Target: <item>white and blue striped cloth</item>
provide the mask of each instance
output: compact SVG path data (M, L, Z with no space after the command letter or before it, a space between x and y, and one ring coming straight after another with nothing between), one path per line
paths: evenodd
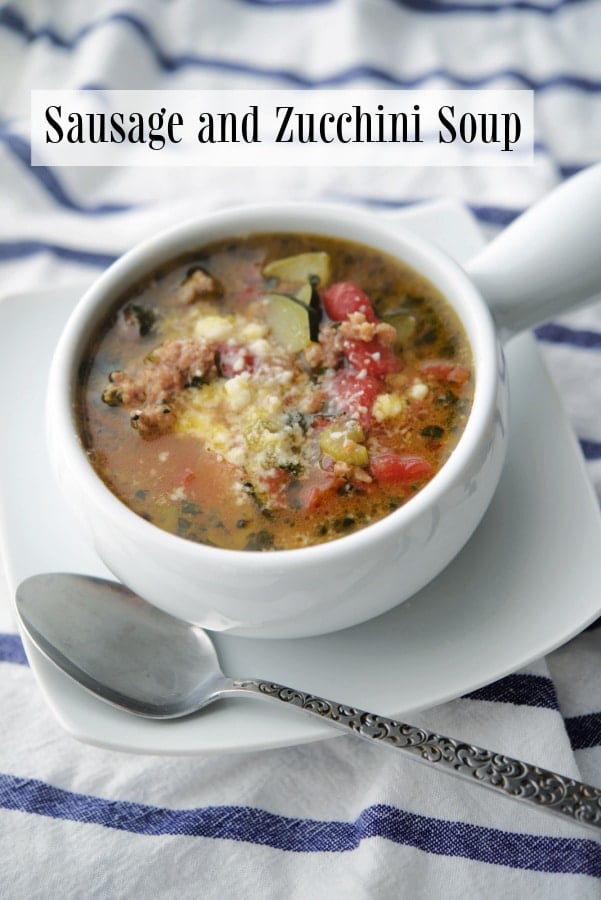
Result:
M0 7L0 295L91 281L111 260L142 237L193 212L262 198L327 199L392 209L447 195L464 201L491 235L566 177L601 158L601 4L595 0L147 0L97 0L93 5L67 0L15 0ZM60 730L41 698L6 610L0 636L0 896L3 900L115 898L418 898L595 898L601 896L601 846L594 834L538 814L348 737L291 748L220 757L154 757L126 755L77 743ZM509 169L261 170L31 168L29 164L29 93L32 87L133 89L272 88L530 88L536 94L536 157L534 167ZM532 667L420 716L431 728L509 752L601 786L601 622ZM594 484L601 499L601 308L596 307L544 324L535 332L574 424Z

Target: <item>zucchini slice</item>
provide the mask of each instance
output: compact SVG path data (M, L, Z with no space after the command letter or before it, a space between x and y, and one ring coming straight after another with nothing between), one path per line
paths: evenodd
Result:
M268 303L267 314L267 321L276 340L290 352L295 353L299 352L311 343L313 339L312 335L317 331L319 325L318 314L313 308L295 297L284 294L271 293L265 296Z
M310 281L312 276L317 277L322 288L329 283L330 275L330 255L323 251L303 253L275 260L264 266L263 275L267 278L273 277L284 281L295 282L305 282Z

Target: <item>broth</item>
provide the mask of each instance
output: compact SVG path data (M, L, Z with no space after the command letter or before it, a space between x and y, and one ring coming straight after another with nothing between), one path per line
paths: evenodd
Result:
M377 521L405 503L438 472L457 443L469 414L473 393L473 365L467 339L454 311L430 282L405 265L373 249L347 241L311 235L260 234L217 242L163 267L125 296L100 328L82 362L77 405L81 437L93 466L109 488L130 508L159 527L190 540L229 549L260 551L297 548L335 539Z

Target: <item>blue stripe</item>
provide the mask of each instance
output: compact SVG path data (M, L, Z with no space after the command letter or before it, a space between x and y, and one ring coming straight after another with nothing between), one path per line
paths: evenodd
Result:
M94 31L115 23L126 25L138 34L154 56L158 65L168 73L190 68L199 68L280 80L300 88L312 88L338 86L361 78L372 79L387 85L406 89L415 88L434 79L444 79L452 85L462 88L473 88L484 87L500 80L505 81L509 80L525 88L540 91L570 88L591 93L601 93L601 81L570 73L558 74L546 79L537 79L526 73L513 69L502 69L477 78L469 78L441 69L433 69L410 78L397 76L377 66L363 65L352 66L322 78L311 77L285 68L271 68L214 57L202 57L190 54L168 55L161 47L146 23L127 12L117 12L82 27L70 38L63 37L49 25L35 30L30 28L22 14L12 7L6 6L0 9L0 26L12 31L29 42L43 39L63 49L74 50L78 43Z
M565 344L576 347L590 349L601 349L601 333L589 330L578 330L553 322L549 322L538 327L534 330L537 338L543 341L552 343Z
M586 164L582 164L560 165L559 168L561 174L563 178L567 178L571 177L591 165L591 163Z
M596 841L579 838L568 839L517 833L428 817L379 804L364 809L354 822L292 818L245 806L221 806L186 809L168 809L125 801L109 800L66 791L37 780L0 774L0 807L150 836L167 835L201 837L250 843L284 851L302 853L341 853L356 850L366 838L382 838L435 855L457 857L519 869L551 873L578 874L601 877L601 855Z
M584 456L587 461L593 461L601 459L601 442L599 442L588 439L581 438L579 441Z
M22 665L27 665L27 659L20 636L17 634L0 634L0 662L5 662Z
M30 28L26 20L20 11L9 5L4 5L0 10L0 26L17 34L28 42L32 42L41 39L46 39L51 43L64 49L73 49L81 38L99 24L89 25L77 32L75 38L69 41L61 37L54 30L47 26L41 28L37 30Z
M468 204L468 207L478 220L486 224L502 227L506 227L510 224L524 212L524 209L515 209L485 205L480 205Z
M464 695L464 699L489 701L557 710L559 709L558 699L553 682L547 677L531 674L521 673L509 675L495 682Z
M7 131L5 127L0 126L0 141L4 143L14 156L26 167L28 174L35 178L54 200L67 209L88 215L99 215L119 213L130 210L136 206L119 204L102 204L95 206L85 206L72 199L65 190L51 168L44 166L31 166L31 145L24 139Z
M461 13L467 13L482 14L521 11L540 13L544 15L552 15L562 10L566 7L586 2L586 0L558 0L553 4L535 3L530 0L502 0L498 2L483 3L455 2L451 0L395 0L398 4L411 10L426 13L446 14Z
M16 241L0 241L0 263L29 257L41 253L48 253L64 260L91 266L106 268L117 259L117 255L80 249L47 242L31 240L20 240Z
M565 720L565 725L570 741L571 745L574 750L581 750L601 746L601 713L598 712L569 718Z

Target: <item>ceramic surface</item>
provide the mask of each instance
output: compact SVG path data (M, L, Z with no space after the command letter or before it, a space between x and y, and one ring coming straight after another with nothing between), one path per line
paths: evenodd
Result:
M146 599L171 614L216 631L265 638L295 638L347 628L385 612L407 599L435 577L465 544L487 508L499 479L507 444L507 395L504 363L488 308L459 265L435 246L405 228L359 210L316 204L272 204L228 210L172 229L136 247L110 267L86 293L70 317L58 343L49 375L47 422L51 463L64 496L101 559L119 579ZM238 234L274 231L331 234L373 246L401 259L429 278L455 308L466 330L474 359L475 389L470 417L453 453L437 475L407 504L374 524L333 541L302 549L264 553L224 550L192 542L163 531L132 512L110 492L92 468L77 436L74 394L78 370L89 337L116 300L152 268L211 241Z

